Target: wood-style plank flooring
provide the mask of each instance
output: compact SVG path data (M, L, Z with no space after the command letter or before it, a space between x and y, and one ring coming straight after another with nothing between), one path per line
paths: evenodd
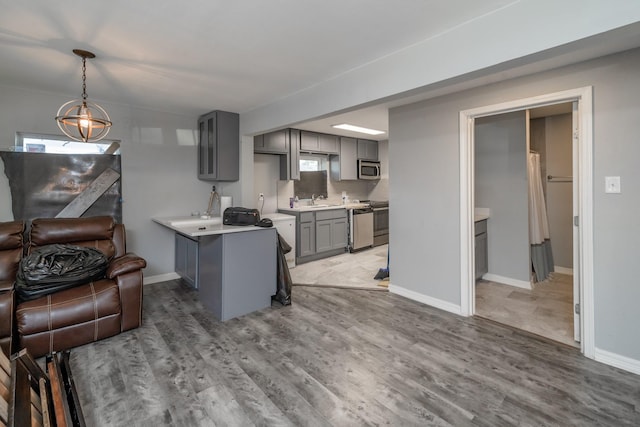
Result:
M640 425L640 377L581 357L579 350L482 319L459 317L386 292L295 286L292 294L293 306L277 306L222 323L215 320L198 301L196 291L174 281L145 286L143 327L72 350L70 362L88 426L356 426L365 425L426 426L430 425L481 426L527 425L536 426Z
M573 276L559 273L552 273L547 280L535 284L532 290L524 289L489 281L481 280L476 283L476 315L552 339L578 348L580 344L574 341L573 314Z

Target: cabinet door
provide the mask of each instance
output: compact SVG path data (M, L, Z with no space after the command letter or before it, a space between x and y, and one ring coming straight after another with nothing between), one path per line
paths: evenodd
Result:
M289 180L300 180L300 130L290 129L290 173Z
M324 220L320 221L316 221L316 225L315 229L316 235L316 252L318 253L326 251L333 249L332 242L332 236L333 220Z
M239 114L222 111L214 111L199 118L198 123L199 138L198 161L198 179L208 181L237 181L239 177Z
M339 154L338 145L339 137L335 135L319 134L318 139L318 150L321 152L331 154Z
M318 144L318 134L313 132L301 131L300 134L301 139L300 140L300 147L302 151L308 151L317 152L319 147Z
M175 236L175 272L184 280L192 286L197 288L197 268L198 246L198 242L190 239L180 234L176 233Z
M346 248L348 243L348 222L346 218L332 220L331 237L331 243L332 249Z
M302 257L315 254L316 253L316 249L315 234L316 236L315 224L312 222L308 222L306 223L301 223L299 226L298 241L299 249L299 254L298 256Z
M485 274L488 272L488 248L487 233L482 233L475 236L475 279L478 280Z
M378 143L377 141L358 139L358 159L365 160L369 160L378 161Z
M268 153L285 154L289 154L289 147L287 135L288 130L281 130L261 135L254 137L254 152Z
M342 137L340 140L340 154L339 158L340 180L357 180L357 140L354 138L348 138Z
M211 113L200 118L198 122L199 132L199 142L198 161L199 167L198 174L198 178L202 180L215 180L217 177L216 159L217 155L217 140L215 131L216 121L216 113Z

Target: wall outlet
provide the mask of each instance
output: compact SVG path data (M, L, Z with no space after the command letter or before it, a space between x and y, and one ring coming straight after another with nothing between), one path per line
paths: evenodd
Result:
M605 177L605 193L611 193L616 194L621 193L621 187L620 176L609 176Z
M264 198L264 193L260 192L258 195L259 200L263 200Z

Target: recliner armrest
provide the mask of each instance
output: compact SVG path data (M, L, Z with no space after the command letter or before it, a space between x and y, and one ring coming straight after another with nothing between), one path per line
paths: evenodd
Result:
M106 275L108 279L113 279L118 276L126 273L139 270L146 267L146 261L142 258L133 253L128 253L112 260L107 270Z

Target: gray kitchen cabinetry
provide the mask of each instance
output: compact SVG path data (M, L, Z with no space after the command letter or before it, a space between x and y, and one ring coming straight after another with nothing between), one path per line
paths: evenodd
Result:
M340 254L345 252L348 244L348 226L347 211L341 207L337 209L321 210L313 212L293 212L289 210L281 210L280 212L296 215L297 236L296 243L296 264L299 264Z
M178 275L191 286L195 288L197 287L198 264L198 241L178 233L175 233L175 270Z
M378 141L359 139L357 141L357 158L360 160L367 160L378 161Z
M344 250L347 246L348 241L347 234L347 213L345 209L321 211L316 212L316 253L340 249Z
M315 216L313 212L307 212L305 213L300 213L297 220L298 226L298 257L304 257L314 255L316 252L316 237Z
M282 154L286 155L289 154L289 129L284 129L278 131L272 132L254 137L254 153L278 154Z
M339 154L338 146L339 146L338 136L334 135L325 134L306 131L301 131L300 151L307 152L331 154Z
M284 129L278 131L256 136L254 138L254 153L259 154L271 154L279 156L280 170L280 180L300 180L299 162L300 156L300 131L295 129Z
M340 137L339 142L339 156L331 156L330 163L330 169L331 177L334 181L351 180L357 180L357 163L358 141L354 138L344 137Z
M488 273L488 249L487 220L484 220L475 222L475 279L477 280L481 279L484 274Z
M214 111L200 117L198 121L199 142L198 153L198 179L208 181L237 181L239 177L239 114L222 111Z

